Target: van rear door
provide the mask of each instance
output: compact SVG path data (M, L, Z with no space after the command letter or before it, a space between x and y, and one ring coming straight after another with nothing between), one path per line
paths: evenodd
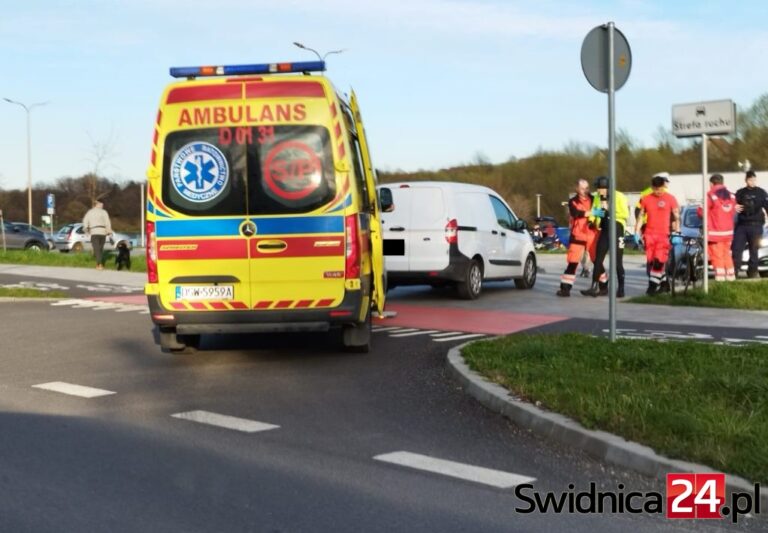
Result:
M411 272L438 271L447 268L449 264L449 247L446 237L446 226L449 222L446 212L445 200L443 190L438 187L412 187L410 189L410 221L406 231L408 241L408 267Z
M383 247L387 270L394 272L408 272L409 241L407 237L406 229L410 224L411 189L394 186L388 188L392 191L393 205L392 211L382 214L382 224L384 241Z
M218 128L192 128L169 133L165 140L161 189L159 197L150 189L150 205L156 216L156 228L160 298L166 307L179 310L238 310L251 308L248 241L247 232L247 202L244 162L238 147L221 142Z
M277 310L334 307L340 305L345 293L345 221L342 208L345 199L342 176L337 184L329 129L323 126L297 124L254 127L253 143L249 144L246 154L249 216L255 231L249 247L252 302L255 309Z

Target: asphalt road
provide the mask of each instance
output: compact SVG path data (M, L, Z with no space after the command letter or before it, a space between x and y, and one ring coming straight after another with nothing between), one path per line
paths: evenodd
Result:
M65 306L27 302L0 302L3 371L0 375L0 530L7 531L716 531L726 523L670 521L655 515L520 514L514 508L524 505L511 490L374 459L383 454L405 452L530 478L536 490L563 493L571 482L584 491L591 480L602 490L616 489L620 483L631 491L663 490L659 482L608 466L522 431L467 397L446 372L445 352L460 341L439 342L439 333L380 328L370 355L343 355L328 335L205 336L201 352L190 356L171 356L158 351L148 317L138 309ZM87 398L53 391L57 383L100 389L106 395ZM741 523L756 532L765 523ZM211 425L211 421L228 424L234 429Z

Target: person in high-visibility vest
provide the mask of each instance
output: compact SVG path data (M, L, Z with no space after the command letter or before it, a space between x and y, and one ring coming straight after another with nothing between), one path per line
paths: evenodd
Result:
M569 297L571 289L575 281L577 268L585 253L589 254L590 258L594 261L595 255L598 230L589 224L589 218L592 213L592 198L589 193L589 182L584 179L578 179L576 186L576 194L568 201L568 207L570 218L570 239L567 254L567 266L561 277L560 287L556 294L561 297Z
M608 294L608 275L604 266L605 259L610 247L610 224L615 222L616 230L617 246L616 261L617 283L616 297L625 297L625 273L623 265L624 236L626 223L629 216L629 204L626 196L617 190L612 201L609 197L609 179L603 176L597 178L594 185L597 191L592 197L592 215L589 222L594 226L599 227L600 231L596 249L591 289L581 291L584 296L604 296Z

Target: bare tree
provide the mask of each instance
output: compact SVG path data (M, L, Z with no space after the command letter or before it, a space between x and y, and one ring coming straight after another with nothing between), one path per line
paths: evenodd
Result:
M112 127L107 137L102 140L97 139L87 131L91 146L89 150L89 156L87 160L91 165L91 170L87 176L87 181L88 187L87 191L89 199L91 203L96 200L102 198L109 190L102 190L99 186L99 180L101 173L110 167L116 168L110 161L117 155L116 146L117 138Z

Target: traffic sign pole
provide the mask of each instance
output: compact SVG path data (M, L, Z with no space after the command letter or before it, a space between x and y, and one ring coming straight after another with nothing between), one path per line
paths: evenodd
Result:
M708 198L707 182L708 166L708 155L707 150L708 138L708 134L702 134L702 149L701 153L702 161L702 206L703 214L702 218L703 238L703 260L704 264L703 287L704 294L708 294L708 267L709 263L708 250Z
M609 74L608 93L609 163L609 189L608 208L610 212L609 237L609 259L610 263L609 280L609 314L610 330L609 337L611 342L616 341L616 293L617 285L616 281L617 271L616 264L617 248L616 221L617 221L616 202L615 119L615 80L614 39L614 22L608 22L608 56Z

